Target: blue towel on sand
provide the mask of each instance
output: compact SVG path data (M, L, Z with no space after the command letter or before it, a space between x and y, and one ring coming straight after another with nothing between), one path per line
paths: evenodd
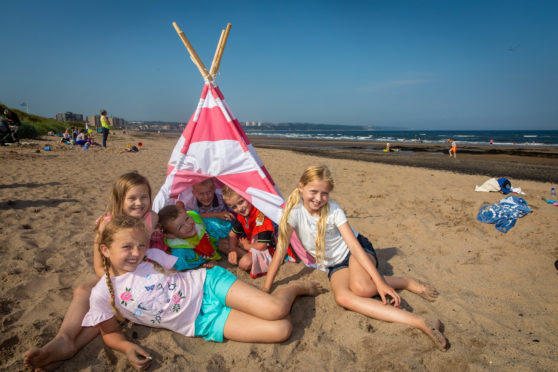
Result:
M481 207L477 217L477 220L484 223L494 223L497 230L505 233L514 226L518 218L522 217L528 213L533 212L528 206L525 200L513 195L501 200L499 204L488 204Z

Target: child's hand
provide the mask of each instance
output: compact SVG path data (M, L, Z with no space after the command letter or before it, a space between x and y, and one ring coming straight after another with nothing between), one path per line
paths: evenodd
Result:
M377 285L377 289L380 296L384 305L390 304L394 306L395 307L400 307L401 303L401 299L398 293L391 287L386 283L384 282L379 285ZM388 301L388 300L387 296L391 296L391 300Z
M238 239L238 245L243 249L246 251L250 251L250 242L247 237L243 237Z
M238 263L238 253L234 250L228 253L228 262L233 265L237 265Z
M128 360L133 367L138 370L145 370L150 367L152 361L152 357L144 350L138 345L133 344L130 348L126 353Z
M231 213L226 211L222 211L219 217L219 218L228 221L233 221L235 218L234 214Z
M216 266L216 262L214 261L210 261L203 263L201 266L201 267L210 269L211 268L215 267Z

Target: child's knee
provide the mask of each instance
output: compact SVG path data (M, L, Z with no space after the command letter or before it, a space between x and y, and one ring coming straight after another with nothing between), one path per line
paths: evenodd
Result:
M251 256L250 254L246 254L239 260L238 264L239 268L240 268L245 271L250 271L252 266L252 261Z
M371 297L377 294L377 289L376 291L374 287L373 289L371 283L364 281L359 281L355 283L351 283L350 286L351 292L360 297Z
M349 308L349 307L351 303L351 297L348 293L344 292L342 293L335 293L334 295L336 303L340 306L344 308Z
M287 340L291 335L293 330L293 326L291 322L287 319L283 319L279 321L276 327L276 331L275 339L276 337L276 342L283 342Z

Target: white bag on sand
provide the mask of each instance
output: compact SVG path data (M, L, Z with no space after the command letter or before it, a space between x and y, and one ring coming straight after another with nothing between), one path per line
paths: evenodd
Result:
M272 259L272 257L267 248L262 251L252 248L250 250L252 257L252 266L250 274L253 279L266 274L268 270L269 265Z
M497 192L501 190L501 187L496 178L491 178L483 183L481 186L476 185L475 187L475 191L484 192Z

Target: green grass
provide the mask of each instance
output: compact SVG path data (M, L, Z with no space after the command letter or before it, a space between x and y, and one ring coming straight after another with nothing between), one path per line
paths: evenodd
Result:
M57 133L62 133L69 127L73 127L84 128L86 124L77 122L61 122L54 119L51 119L40 116L27 113L16 109L10 108L0 103L0 113L3 114L4 109L7 108L17 114L22 124L21 132L20 134L22 138L35 138L41 135L45 135L50 131ZM35 127L35 131L34 131L27 126ZM25 126L25 130L22 130ZM27 137L23 137L24 134Z

